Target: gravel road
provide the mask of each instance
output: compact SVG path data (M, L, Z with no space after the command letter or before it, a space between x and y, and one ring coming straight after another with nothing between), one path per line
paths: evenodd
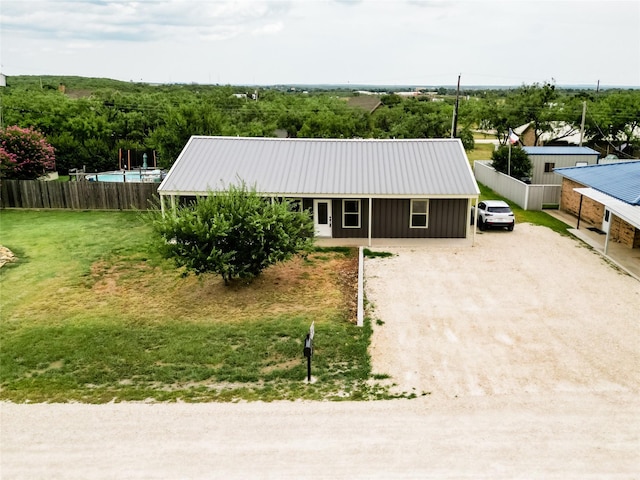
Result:
M574 479L595 478L637 479L640 468L640 326L640 283L614 269L595 253L570 238L561 237L546 228L522 224L513 232L488 232L478 235L475 247L385 248L398 254L388 259L368 259L365 266L367 295L381 324L374 326L372 352L374 372L390 374L397 390L417 393L418 399L372 402L295 402L220 404L80 404L30 405L0 404L0 474L2 479L33 479L378 478L517 478Z

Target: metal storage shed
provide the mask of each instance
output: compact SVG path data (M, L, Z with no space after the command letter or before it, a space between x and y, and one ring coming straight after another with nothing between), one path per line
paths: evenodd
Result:
M528 155L533 165L533 170L531 183L536 185L540 184L549 185L560 185L562 182L562 178L554 173L554 169L558 168L597 164L599 159L599 153L591 148L585 147L561 146L550 146L526 147L522 147Z

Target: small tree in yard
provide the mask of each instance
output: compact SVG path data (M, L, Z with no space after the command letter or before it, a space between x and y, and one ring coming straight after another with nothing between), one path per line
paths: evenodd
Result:
M9 179L30 180L36 179L55 168L55 157L54 148L49 144L41 133L32 129L15 126L11 126L0 130L0 177Z
M509 146L501 146L492 153L492 165L494 169L505 174L509 174L509 163L510 163L510 175L515 178L520 179L531 176L533 166L525 150L519 147L511 147L510 158L510 162L509 160Z
M225 192L212 192L191 205L181 206L162 215L158 211L153 224L155 230L164 239L163 250L165 257L173 259L177 265L196 275L211 272L221 275L226 285L233 278L251 278L257 276L268 266L288 259L310 246L314 231L313 223L308 212L295 212L288 201L272 201L259 196L256 190L241 186L232 186Z

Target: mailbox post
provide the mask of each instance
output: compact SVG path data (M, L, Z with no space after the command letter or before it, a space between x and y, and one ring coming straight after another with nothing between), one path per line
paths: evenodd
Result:
M313 339L315 331L314 324L316 322L312 322L309 333L307 334L304 342L304 346L303 353L307 360L307 380L310 384L311 380L311 360L313 353Z
M304 355L307 359L307 379L309 383L311 380L311 360L313 348L312 345L312 341L308 333L306 336L304 347Z

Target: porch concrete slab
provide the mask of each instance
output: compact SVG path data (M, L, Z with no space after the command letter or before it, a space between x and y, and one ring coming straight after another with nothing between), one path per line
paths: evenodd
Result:
M403 238L376 238L371 240L371 246L367 238L326 238L318 237L315 241L316 245L322 247L345 246L357 247L362 246L367 247L369 246L378 248L383 247L457 247L473 246L473 238L421 238L417 239Z
M588 245L608 260L633 277L640 281L640 249L633 249L617 243L609 242L606 255L604 251L605 249L606 234L587 229L595 226L582 221L579 228L569 228L568 232ZM571 226L578 227L578 218L564 211L558 210L546 210L545 212Z

